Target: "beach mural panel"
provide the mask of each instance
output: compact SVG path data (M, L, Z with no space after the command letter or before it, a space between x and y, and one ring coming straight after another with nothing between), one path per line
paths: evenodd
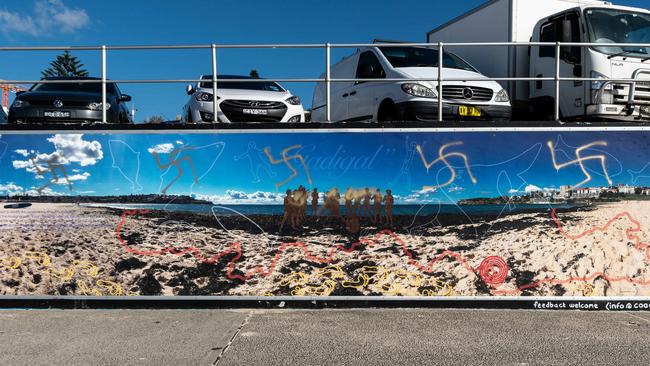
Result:
M650 133L642 131L566 131L486 132L338 132L102 134L3 134L0 143L0 295L179 296L650 296Z

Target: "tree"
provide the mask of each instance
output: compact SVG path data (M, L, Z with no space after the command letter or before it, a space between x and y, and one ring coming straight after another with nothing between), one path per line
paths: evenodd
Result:
M259 80L260 76L257 70L256 69L252 69L254 70L251 70L249 74L250 76L250 77L254 78L258 78Z
M143 120L143 123L148 124L159 124L165 122L166 120L163 116L155 115L153 116L152 116Z
M87 70L83 69L84 65L74 56L67 50L61 55L57 56L55 60L50 63L50 67L42 71L42 77L86 77L89 75Z

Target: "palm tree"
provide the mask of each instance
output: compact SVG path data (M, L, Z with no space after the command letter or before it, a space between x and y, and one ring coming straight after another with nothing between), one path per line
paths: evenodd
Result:
M61 55L57 56L55 60L50 63L50 67L42 71L42 77L86 77L89 75L87 70L83 69L84 65L74 56L67 50Z

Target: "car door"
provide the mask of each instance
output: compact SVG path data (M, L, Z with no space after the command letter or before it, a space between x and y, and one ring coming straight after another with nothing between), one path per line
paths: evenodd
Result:
M377 86L377 82L363 81L363 79L381 79L387 76L379 60L376 55L371 49L360 54L356 69L355 78L361 80L354 83L347 91L347 96L344 95L348 103L348 116L345 120L352 121L373 121L374 115L378 108L375 98L375 91Z
M330 96L332 104L330 112L332 121L345 121L348 117L348 99L347 99L350 87L354 84L351 82L346 81L342 82L331 82L331 96ZM331 77L334 79L353 79L359 54L357 53L343 60L333 67Z

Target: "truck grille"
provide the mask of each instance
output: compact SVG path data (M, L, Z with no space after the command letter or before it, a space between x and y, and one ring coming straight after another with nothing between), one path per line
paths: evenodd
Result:
M443 92L442 94L444 99L461 100L480 102L484 102L491 101L494 93L492 89L486 88L470 86L451 86L443 85Z
M649 80L644 82L637 82L635 90L634 104L650 104L650 84ZM613 88L614 104L627 104L629 100L629 92L631 86L628 84L614 84Z

